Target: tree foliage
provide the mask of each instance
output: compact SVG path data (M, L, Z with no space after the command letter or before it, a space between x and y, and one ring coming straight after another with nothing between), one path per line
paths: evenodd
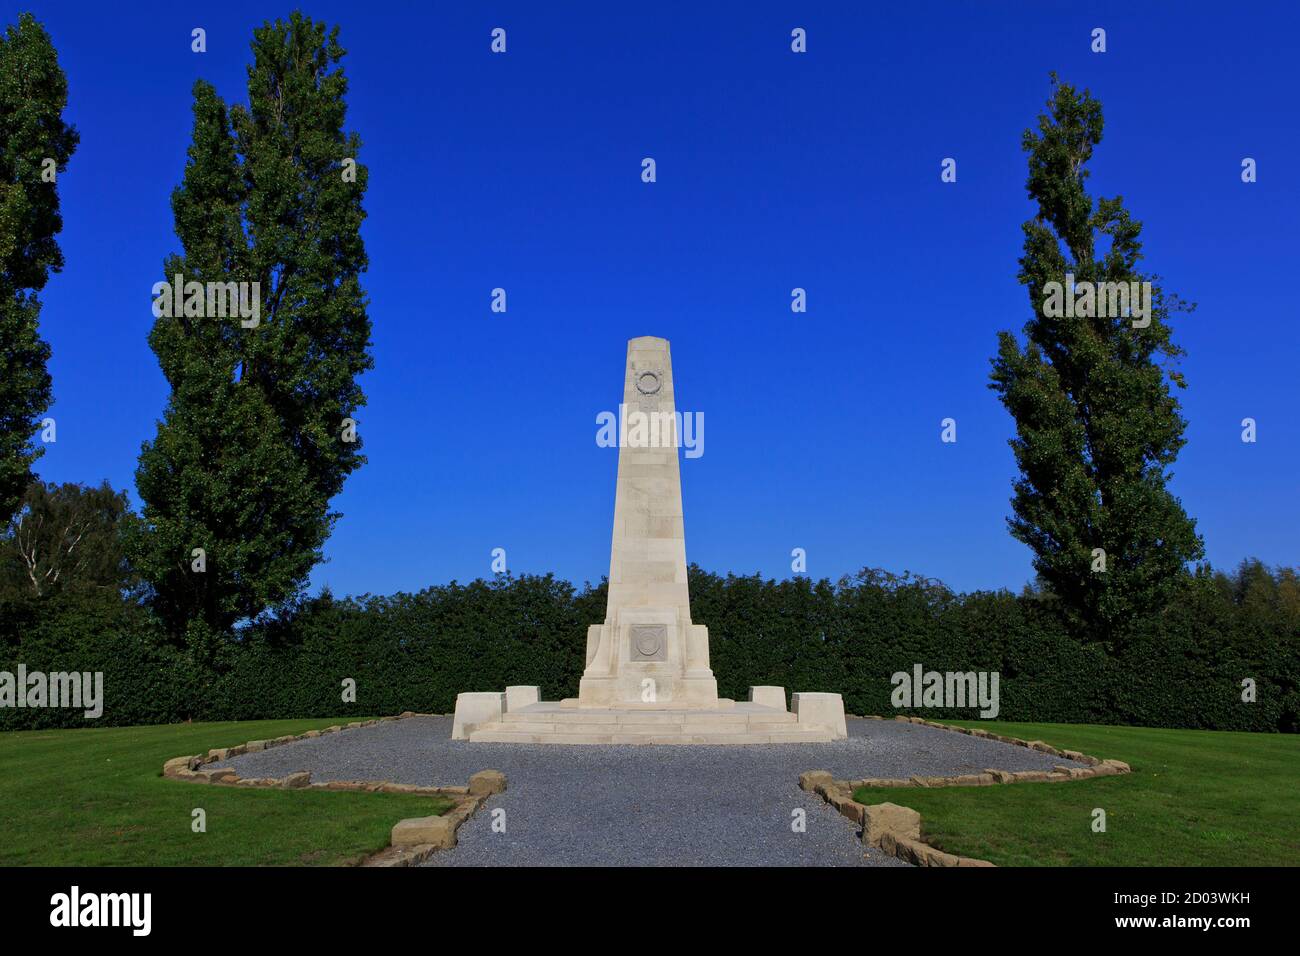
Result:
M48 33L30 14L24 14L0 36L0 526L9 521L32 479L31 466L44 450L31 439L51 399L51 380L47 368L50 350L37 329L41 303L36 294L45 287L50 272L62 270L63 257L55 238L62 227L57 188L57 174L63 172L79 141L76 131L62 121L67 99L67 83Z
M131 517L126 493L114 490L106 481L96 488L72 483L58 484L35 481L28 488L8 528L0 533L0 593L29 595L38 598L67 590L98 589L115 594L131 590L134 584L124 551L124 532Z
M156 436L142 451L137 475L143 522L133 550L138 567L154 588L158 610L173 633L198 623L206 633L218 633L298 594L337 517L328 504L364 458L345 426L365 400L356 378L371 365L367 303L359 278L368 263L360 236L367 172L359 163L350 177L343 161L355 160L361 141L343 129L347 80L338 64L344 53L333 30L295 13L289 21L270 22L255 31L247 85L249 104L227 107L210 83L194 84L194 125L183 181L171 196L176 231L183 250L165 261L165 280L259 283L260 318L255 327L233 317L158 316L149 339L172 392ZM195 571L195 549L203 549L204 571Z
M1271 570L1253 561L1231 574L1201 569L1178 580L1178 597L1164 613L1132 623L1120 653L1078 642L1050 602L999 592L956 594L934 580L867 570L838 581L766 580L756 576L717 575L690 567L692 618L709 626L713 667L721 696L744 700L749 685L840 691L849 713L891 716L894 673L996 671L999 675L999 719L1273 732L1300 730L1300 613L1294 569ZM0 605L0 669L13 671L19 659L31 670L105 671L105 725L205 718L209 720L450 712L460 691L501 689L515 683L539 685L546 700L574 696L585 664L585 628L605 615L605 586L577 588L552 576L499 577L380 597L302 599L265 616L226 642L215 663L170 645L145 606L85 590ZM0 728L85 725L75 710L0 708ZM932 707L900 711L932 718L973 718L975 709ZM357 701L344 703L339 692L344 678L356 681ZM1254 683L1255 701L1244 700L1246 678Z
M1170 314L1191 308L1160 288L1159 278L1139 271L1141 223L1132 218L1119 197L1093 200L1086 188L1089 161L1103 134L1102 104L1053 76L1053 93L1036 129L1026 130L1022 145L1029 158L1028 193L1038 212L1025 226L1019 279L1027 288L1033 315L1026 325L1024 347L1010 332L1001 332L990 383L1016 422L1016 437L1010 441L1021 474L1014 486L1011 534L1031 547L1039 577L1087 639L1112 641L1121 622L1162 609L1203 549L1193 522L1167 487L1170 468L1183 444L1185 423L1170 385L1183 386L1182 376L1168 365L1182 354L1171 338ZM1132 316L1054 318L1044 306L1048 282L1066 284L1069 273L1077 284L1151 282L1151 309L1147 326L1135 328Z

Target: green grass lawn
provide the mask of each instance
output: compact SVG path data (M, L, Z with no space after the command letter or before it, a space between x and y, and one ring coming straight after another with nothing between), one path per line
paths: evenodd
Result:
M1029 783L987 787L901 790L859 789L854 798L863 803L894 802L921 812L924 839L947 852L984 859L999 865L1241 866L1300 865L1300 738L1288 735L1053 724L1007 723L975 720L947 722L989 730L1130 763L1132 774L1059 783ZM1092 832L1093 808L1106 810L1106 833Z
M439 797L304 790L285 791L205 785L162 779L161 768L165 759L258 739L268 739L357 720L353 718L182 724L138 727L0 733L0 865L338 865L351 863L388 845L391 827L401 818L441 814L453 804ZM207 833L192 832L192 810L205 809ZM464 781L447 780L440 785L464 785Z

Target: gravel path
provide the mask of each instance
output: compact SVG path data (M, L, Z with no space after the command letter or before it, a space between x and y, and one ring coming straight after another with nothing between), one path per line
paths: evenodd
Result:
M508 777L508 792L495 796L458 831L458 847L430 859L433 866L520 865L796 865L904 865L874 849L863 855L857 827L814 795L798 790L798 775L805 770L828 770L838 778L897 777L980 772L985 769L1044 770L1069 761L1010 745L902 722L848 720L849 739L828 743L751 746L581 746L471 743L449 740L451 718L412 718L293 743L223 763L247 777L281 776L292 771L311 770L314 781L369 779L428 785L463 785L472 772L499 769ZM793 812L800 807L806 812L806 832L792 831ZM493 809L505 810L505 832L492 832Z

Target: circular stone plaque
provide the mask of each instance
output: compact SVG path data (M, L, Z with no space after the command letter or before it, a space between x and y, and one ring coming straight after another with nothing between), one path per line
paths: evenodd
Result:
M661 384L659 376L655 372L649 371L643 371L638 376L636 380L636 388L641 394L648 395L656 394L660 390Z
M645 629L635 636L635 644L638 654L647 658L654 657L660 650L662 643L662 635L656 630Z

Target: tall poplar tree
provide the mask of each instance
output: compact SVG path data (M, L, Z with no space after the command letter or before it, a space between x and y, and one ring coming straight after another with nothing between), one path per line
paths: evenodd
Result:
M25 13L0 36L0 527L9 523L33 477L31 467L44 450L32 439L51 400L51 380L47 367L51 348L39 335L40 302L36 294L46 285L50 271L61 271L64 260L55 238L62 227L56 181L78 144L78 133L61 118L67 102L67 82L48 34L31 14Z
M137 568L152 585L157 608L177 633L190 630L192 640L211 640L239 620L298 595L337 517L328 506L348 475L364 462L352 417L365 400L356 378L372 365L367 299L358 280L368 263L360 235L367 170L356 161L360 139L344 130L346 82L338 33L295 12L288 22L276 21L255 30L247 86L249 103L228 108L209 83L195 83L193 135L182 184L172 194L175 229L183 251L164 263L164 282L258 283L259 321L162 309L148 338L172 391L155 439L144 446L136 476L143 514L133 548Z
M1033 314L1025 327L1024 348L1010 332L1001 332L990 383L1016 422L1016 437L1010 441L1021 475L1014 485L1012 534L1032 548L1036 571L1087 640L1112 643L1131 619L1160 610L1203 549L1193 522L1167 488L1168 470L1183 445L1185 423L1170 385L1185 386L1172 364L1184 352L1172 342L1169 316L1192 308L1161 289L1158 277L1139 272L1141 223L1131 218L1120 197L1093 199L1086 190L1087 164L1103 133L1102 104L1052 75L1053 91L1036 129L1025 130L1022 144L1029 160L1028 194L1039 210L1025 225L1019 280L1026 285ZM1068 284L1067 273L1077 287L1110 282L1151 282L1150 316L1062 317L1046 306L1048 283Z

